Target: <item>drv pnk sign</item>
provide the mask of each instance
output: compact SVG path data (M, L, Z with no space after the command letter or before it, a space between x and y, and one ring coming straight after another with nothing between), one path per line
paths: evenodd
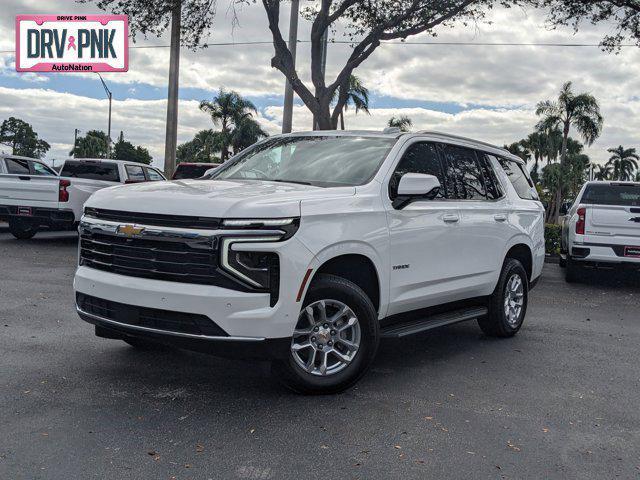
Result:
M20 72L123 72L128 70L128 20L126 15L17 15L16 20L16 70Z

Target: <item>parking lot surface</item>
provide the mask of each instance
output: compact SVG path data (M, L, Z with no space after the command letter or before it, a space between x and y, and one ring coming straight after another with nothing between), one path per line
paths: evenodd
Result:
M41 233L30 241L20 242L0 231L0 479L229 479L343 478L354 479L423 478L603 479L640 477L640 292L639 279L606 274L594 276L584 284L567 285L557 265L546 265L541 282L531 294L528 315L521 333L511 340L486 339L473 321L398 341L384 341L372 369L354 389L337 396L307 397L291 394L271 380L267 364L226 360L184 351L140 352L120 341L99 339L93 335L93 328L75 315L72 287L77 238L73 233Z

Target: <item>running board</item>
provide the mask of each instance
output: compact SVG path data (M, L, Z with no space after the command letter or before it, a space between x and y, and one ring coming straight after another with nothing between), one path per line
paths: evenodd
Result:
M394 324L381 329L381 338L399 338L448 325L481 317L487 314L489 310L485 307L473 307L435 315L422 319L405 323Z

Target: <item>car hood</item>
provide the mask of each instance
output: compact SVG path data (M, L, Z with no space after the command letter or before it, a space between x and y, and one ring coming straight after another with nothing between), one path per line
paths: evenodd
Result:
M179 181L158 182L116 186L100 190L91 196L85 205L89 207L132 212L223 218L267 218L300 216L300 202L305 199L333 198L343 196L354 196L356 187L337 187L327 188L289 183L252 180L177 180Z

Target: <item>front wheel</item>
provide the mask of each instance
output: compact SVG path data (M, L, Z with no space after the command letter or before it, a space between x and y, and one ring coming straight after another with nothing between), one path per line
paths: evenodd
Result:
M362 377L374 359L379 343L379 326L376 311L369 297L354 283L340 277L329 275L319 275L312 283L307 294L291 339L290 350L286 359L274 361L271 370L281 383L295 392L307 394L332 394L341 392L351 387Z
M510 337L516 334L522 326L526 312L528 301L528 276L522 265L517 259L507 258L505 262L497 285L489 301L489 311L486 316L478 319L479 326L486 335L496 337Z
M9 218L9 229L13 236L17 239L24 240L32 238L36 234L38 230L38 226L34 223L28 220L20 218Z

